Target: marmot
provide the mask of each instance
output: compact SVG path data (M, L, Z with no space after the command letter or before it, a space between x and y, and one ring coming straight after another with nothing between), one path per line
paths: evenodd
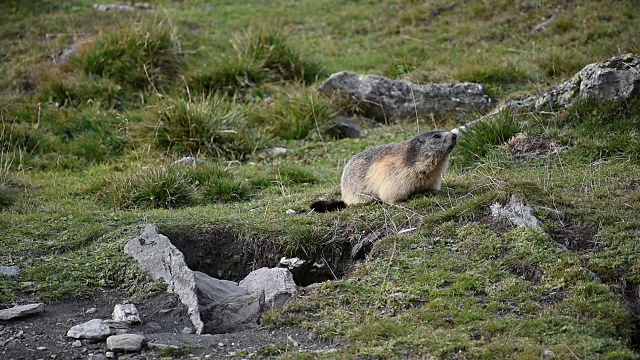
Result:
M364 203L380 200L387 203L397 204L405 200L413 194L428 190L440 190L442 179L448 167L449 156L456 143L457 136L454 132L438 131L431 131L419 135L407 141L376 146L354 155L346 165L341 178L341 186L342 200L323 200L312 203L310 207L315 211L322 212L338 210L352 204Z

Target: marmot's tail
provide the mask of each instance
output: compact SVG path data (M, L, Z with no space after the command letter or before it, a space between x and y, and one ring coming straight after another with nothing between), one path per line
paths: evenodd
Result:
M340 200L321 200L319 201L313 202L310 206L311 209L317 212L328 212L332 211L341 210L347 206L345 202Z

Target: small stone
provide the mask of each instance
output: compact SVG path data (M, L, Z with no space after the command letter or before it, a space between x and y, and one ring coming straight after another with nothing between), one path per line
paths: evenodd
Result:
M287 211L286 209L286 213L290 215L298 213L296 211L292 209L288 209Z
M198 159L192 156L188 156L180 159L172 163L171 166L178 166L183 165L194 166L194 167L203 165L204 164L204 160Z
M282 147L274 147L272 148L264 148L257 152L258 156L264 158L270 158L277 157L283 155L287 152L287 149Z
M111 359L115 358L115 353L110 351L109 351L105 353L105 357Z
M221 342L216 345L219 347L224 347L225 346L223 342L222 344Z
M75 326L74 326L67 332L67 336L77 339L100 340L109 336L112 332L111 328L100 319L93 319L89 321Z
M38 303L36 304L19 305L11 308L7 309L0 310L0 320L11 320L27 316L38 314L44 311L44 303Z
M112 335L107 338L107 347L112 351L136 352L141 350L146 340L143 335L135 334L123 334L119 335Z
M135 305L131 304L116 304L113 311L112 318L116 321L120 321L129 324L140 323L141 321L139 313Z
M88 309L85 311L85 314L95 314L97 312L97 308L93 307Z
M19 276L22 272L20 267L18 265L10 266L6 266L0 265L0 275L15 276Z
M95 353L97 354L89 354L88 359L89 360L102 360L106 359L106 356L100 353Z
M191 334L193 333L193 329L190 327L186 327L182 329L181 333L186 335Z
M72 342L71 346L74 347L81 347L82 345L82 344L81 340L74 340L76 341Z
M37 347L37 350L42 351L46 350L47 348L43 346L39 346L41 347Z
M543 355L543 356L549 358L553 358L555 357L555 353L551 350L548 349L544 350Z

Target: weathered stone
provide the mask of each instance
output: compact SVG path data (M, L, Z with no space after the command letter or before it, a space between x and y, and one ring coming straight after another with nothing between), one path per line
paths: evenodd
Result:
M174 161L171 165L172 166L192 166L194 167L204 165L204 160L198 159L192 156L187 156L189 157L184 157L178 160Z
M41 313L44 311L44 303L38 303L36 304L19 305L11 308L0 310L0 320L11 320L27 316L29 316Z
M241 287L245 287L250 293L259 294L264 292L266 306L270 308L282 308L293 298L297 295L297 286L290 271L284 268L268 268L264 267L253 271L246 276L239 284Z
M273 158L278 157L284 155L288 151L286 148L280 147L273 147L269 148L266 148L260 149L257 153L258 156L262 158Z
M121 321L130 324L140 323L141 321L137 308L132 304L116 304L113 311L112 318L116 321Z
M72 342L71 346L74 347L82 347L82 343L81 340L76 340Z
M363 127L364 119L344 116L336 116L333 120L333 125L328 128L326 132L331 136L339 139L346 138L358 138L363 131Z
M170 241L166 236L159 234L156 226L149 224L142 234L128 241L125 247L125 252L133 256L138 262L141 268L154 280L162 278L167 284L167 291L176 294L187 307L190 319L194 326L197 334L202 332L204 325L200 317L195 276L193 272L187 265L183 255Z
M350 102L361 110L366 117L374 119L382 123L391 123L414 120L418 117L423 118L446 115L461 116L468 113L483 112L487 111L493 103L482 85L475 83L451 83L420 85L400 80L392 80L376 75L362 75L351 72L340 72L332 75L320 85L319 90L328 97Z
M141 350L144 345L146 340L144 336L139 334L123 334L119 335L108 336L106 343L109 350L116 352L137 352Z
M204 333L227 333L256 327L261 313L264 311L264 293L256 294L249 293L248 289L238 286L236 282L216 279L211 277L206 274L195 271L195 275L202 321L204 322Z
M499 203L496 203L490 206L492 215L497 218L506 219L516 226L521 227L529 227L541 232L544 232L541 222L535 217L533 209L525 204L515 196L512 196L507 204L503 205Z
M97 312L97 308L93 307L88 309L85 311L85 314L95 314Z
M10 266L6 266L0 265L0 275L14 276L18 276L22 273L21 269L18 265Z
M74 326L67 332L67 336L76 339L101 340L109 336L112 332L111 328L100 319L93 319L89 321L75 326Z

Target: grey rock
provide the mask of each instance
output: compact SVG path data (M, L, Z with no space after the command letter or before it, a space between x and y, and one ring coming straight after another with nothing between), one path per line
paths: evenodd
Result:
M289 268L290 269L292 269L300 267L304 265L306 261L297 257L291 258L282 257L279 263Z
M85 311L85 314L95 314L97 312L97 308L93 307L94 308L90 308Z
M273 147L269 148L264 148L258 151L257 155L262 158L273 158L281 156L287 153L288 149L281 147Z
M349 102L361 109L366 117L374 119L382 123L391 123L416 120L416 117L427 118L449 114L460 116L467 113L485 112L492 106L493 102L482 85L475 83L451 83L419 85L407 81L397 80L392 80L376 75L363 75L351 72L339 72L332 75L320 85L319 90L328 97Z
M76 340L70 345L73 347L82 347L82 343L81 340Z
M112 332L111 328L100 319L93 319L89 321L75 326L74 326L67 332L67 336L76 339L101 340L109 336Z
M187 156L189 157L184 157L172 163L171 166L191 166L195 167L199 166L204 165L204 160L198 159L192 156Z
M106 353L105 351L105 356L107 359L111 359L115 358L115 356L114 352L108 351Z
M42 346L35 348L39 351L43 351L47 350L47 348L43 346Z
M117 321L121 321L129 324L133 324L140 323L141 321L137 308L132 304L115 304L112 316L113 320Z
M21 269L18 265L10 266L6 266L0 265L0 275L14 276L18 276L22 273Z
M35 303L37 304L18 305L11 308L0 310L0 320L10 320L17 319L23 317L30 316L44 312L44 303Z
M182 335L183 334L188 335L193 333L193 329L189 327L186 327L181 330Z
M125 330L129 329L129 324L123 321L115 320L111 319L107 319L102 321L112 329L112 330L117 329L125 329Z
M264 267L253 271L246 276L239 284L241 287L245 287L250 293L259 294L264 292L266 306L270 308L282 308L296 296L298 291L291 272L285 268L268 268Z
M137 352L141 350L144 345L146 341L145 336L138 334L124 334L120 335L115 335L108 337L106 342L109 350L116 352Z
M108 358L103 354L101 353L95 353L97 354L89 354L88 359L89 360L104 360Z
M187 265L183 255L170 241L166 236L159 234L156 226L151 224L146 226L143 233L129 241L125 246L125 252L133 256L138 262L141 268L154 280L162 278L167 284L167 291L176 294L182 303L187 307L189 316L197 334L201 334L204 326L201 319L196 288L196 281L194 273Z
M501 219L505 219L509 221L514 225L520 227L528 227L544 233L541 222L535 217L533 209L517 197L514 194L510 199L506 205L496 203L490 206L492 216Z
M152 342L148 342L150 343L147 343L147 347L152 350L160 350L160 351L168 348L171 349L178 350L179 348L178 346L165 344Z
M202 321L204 322L204 332L213 334L218 333L228 333L257 327L257 322L261 314L265 308L264 293L256 294L250 293L246 288L238 286L235 282L217 279L213 278L206 274L195 271L195 275Z
M363 126L365 122L364 118L356 117L349 117L340 115L333 118L333 125L328 128L326 132L330 135L338 139L349 138L359 138L363 131Z

